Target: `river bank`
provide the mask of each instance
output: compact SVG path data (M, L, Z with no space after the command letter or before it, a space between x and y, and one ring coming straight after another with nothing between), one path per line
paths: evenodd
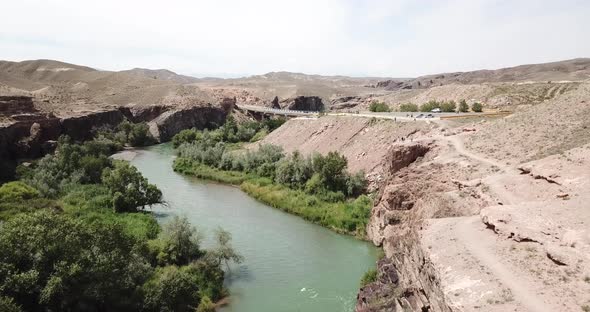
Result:
M378 249L367 243L350 237L341 235L295 216L267 206L251 198L237 188L205 181L175 173L170 166L174 152L169 145L158 145L137 151L137 156L130 162L162 190L166 206L153 207L154 213L160 223L176 215L186 216L200 231L208 233L220 226L232 233L234 248L246 258L243 264L231 267L226 279L226 285L231 295L229 304L219 310L224 312L249 311L353 311L360 280L366 270L374 267L378 254ZM208 246L213 243L212 238L205 238L203 245Z

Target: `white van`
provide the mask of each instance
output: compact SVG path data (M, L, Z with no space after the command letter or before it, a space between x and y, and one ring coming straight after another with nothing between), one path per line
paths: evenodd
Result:
M440 108L435 108L430 111L433 113L441 113L442 112Z

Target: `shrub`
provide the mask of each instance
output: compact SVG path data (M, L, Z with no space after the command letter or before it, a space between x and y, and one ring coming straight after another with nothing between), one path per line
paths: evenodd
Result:
M411 103L407 103L405 104L401 104L399 108L400 112L418 112L419 110L419 109L418 105Z
M481 112L483 111L483 107L481 103L477 102L476 102L472 104L471 108L473 112Z
M208 296L203 296L205 297L202 297L196 312L215 312L215 306L214 304Z
M360 286L363 287L377 280L377 270L375 269L368 269L364 274L360 282Z
M434 100L431 100L430 102L424 103L420 106L420 111L423 112L431 112L433 109L442 107L441 106L441 103L438 102Z
M168 266L163 268L158 268L152 278L146 283L142 287L145 294L144 301L144 311L160 312L193 311L195 303L200 302L199 285L196 281L194 276L186 269L175 266Z
M116 163L113 169L107 167L104 171L102 177L103 184L107 187L113 196L113 209L117 212L133 212L138 210L136 208L154 205L162 202L162 193L155 185L149 184L147 179L134 167L125 162L121 161Z
M141 257L134 253L136 239L126 234L121 225L99 223L87 224L68 215L42 211L32 214L22 215L18 218L13 218L4 223L0 236L0 267L5 269L0 270L0 296L12 297L27 311L51 310L56 311L84 310L91 307L107 310L125 310L131 308L137 295L136 290L151 272Z
M458 111L463 113L468 112L469 108L468 104L467 103L463 98L459 103L459 106Z
M169 265L185 265L199 258L202 254L200 247L202 237L195 228L191 226L186 217L182 218L175 216L171 221L164 225L162 233L160 234L161 248L157 256L158 263Z
M441 110L444 112L455 112L457 106L455 102L455 101L450 100L452 101L443 102L440 106Z
M369 109L372 112L390 112L391 110L388 105L382 102L379 102L375 101L370 104Z
M31 199L40 197L39 191L23 182L19 181L14 181L3 184L0 188L0 201L6 201L4 202L13 201L18 201Z

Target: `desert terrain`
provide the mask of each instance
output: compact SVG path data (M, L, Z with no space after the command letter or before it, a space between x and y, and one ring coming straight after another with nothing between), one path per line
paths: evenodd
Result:
M66 133L131 118L150 123L163 142L185 128L223 122L227 114L249 116L238 109L240 104L272 106L276 98L281 108L298 96L320 98L327 111L367 111L372 101L382 101L395 110L401 104L465 99L469 103L482 102L486 111L509 110L509 116L452 118L431 121L395 120L348 116L291 119L260 142L280 145L288 152L298 150L304 153L338 151L346 156L351 171L365 171L375 197L366 236L375 244L383 248L386 256L379 261L377 279L359 290L356 311L590 311L590 92L590 58L463 73L438 74L415 78L362 78L318 76L281 72L235 79L198 79L163 70L136 69L114 72L48 60L0 62L0 96L31 97L31 104L22 104L23 110L1 114L0 157L12 160L41 155L41 143L55 139L54 133ZM39 119L25 119L22 114L44 115ZM85 126L62 126L80 119Z

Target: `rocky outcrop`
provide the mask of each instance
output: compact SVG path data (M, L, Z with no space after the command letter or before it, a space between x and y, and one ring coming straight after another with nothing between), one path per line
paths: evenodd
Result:
M86 140L92 138L92 130L104 126L114 126L120 123L124 120L124 116L122 112L116 108L112 110L108 110L95 112L89 112L91 113L61 119L62 134L68 135L75 140Z
M299 96L297 97L288 99L283 101L281 107L291 110L310 111L321 111L325 108L321 98L317 96Z
M365 286L358 292L356 312L415 311L452 311L447 305L434 267L428 258L417 233L425 213L428 193L434 189L443 190L441 182L426 178L434 168L417 169L424 165L422 160L433 148L432 143L402 143L391 148L388 152L384 166L385 177L367 228L367 236L375 245L384 247L385 257L378 262L378 277L376 281Z
M151 121L166 111L170 110L170 106L162 105L152 105L148 106L136 105L131 106L124 106L119 108L122 114L130 121L135 123Z
M411 232L406 235L398 237L392 243L391 250L395 251L377 262L378 272L376 281L361 288L357 296L356 312L430 311L451 312L451 310L445 302L444 295L436 274L435 268L425 255L419 239L415 232Z
M8 116L16 114L31 113L38 111L34 108L33 97L23 96L0 96L0 116Z
M281 107L279 103L279 100L277 96L275 96L271 103L271 108L276 109L281 109Z
M148 123L150 128L151 133L158 141L163 142L170 140L174 135L185 129L194 128L200 129L211 128L216 128L224 123L227 115L226 111L220 108L209 105L204 106L198 106L186 108L179 108L167 111L162 114L155 119Z

